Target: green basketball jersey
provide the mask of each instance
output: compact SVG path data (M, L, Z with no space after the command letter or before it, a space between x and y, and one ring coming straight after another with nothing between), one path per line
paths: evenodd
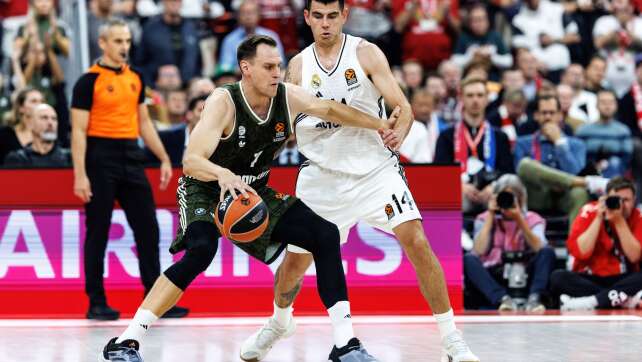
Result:
M235 106L235 121L232 133L221 139L216 149L210 158L213 163L225 168L242 177L243 181L255 189L266 185L268 180L270 166L275 156L292 133L290 128L289 111L286 94L286 86L282 83L278 83L277 94L271 101L267 117L265 120L260 119L254 112L247 103L239 82L222 86L229 93Z

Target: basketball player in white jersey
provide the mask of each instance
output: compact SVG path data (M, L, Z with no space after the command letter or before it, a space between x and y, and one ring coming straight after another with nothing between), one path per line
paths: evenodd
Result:
M318 214L338 226L342 243L346 242L349 229L360 221L395 234L407 256L415 268L421 291L435 315L442 340L442 359L459 362L480 361L470 350L455 326L442 269L430 247L422 226L421 217L407 184L396 153L384 145L398 147L407 133L412 121L411 107L394 79L384 55L378 47L364 40L341 32L349 11L344 8L344 0L307 0L304 15L306 22L311 28L315 42L292 59L289 64L286 81L299 85L318 97L336 100L380 118L385 118L384 102L402 109L394 130L379 134L375 131L342 126L317 118L305 115L297 116L295 128L299 150L310 161L302 166L297 180L296 195ZM295 325L292 315L292 303L299 290L304 273L312 263L312 257L307 251L290 245L285 258L276 273L274 314L263 327L244 342L241 348L241 358L246 361L261 361L280 338L288 337L294 333Z

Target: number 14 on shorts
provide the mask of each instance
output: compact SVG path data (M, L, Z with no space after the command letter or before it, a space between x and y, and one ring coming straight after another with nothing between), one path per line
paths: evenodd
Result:
M393 203L395 205L397 210L399 214L403 214L404 209L414 210L413 201L408 192L409 191L405 191L401 196L401 201L395 193L391 195L392 204L386 204L385 208L385 212L388 218L388 220L392 219L395 215L395 207L393 207Z

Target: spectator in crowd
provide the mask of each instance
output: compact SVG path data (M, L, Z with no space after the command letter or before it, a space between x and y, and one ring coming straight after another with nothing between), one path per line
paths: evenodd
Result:
M497 109L496 113L489 116L488 120L492 126L501 129L507 136L512 146L516 142L518 135L531 134L533 130L528 116L526 112L527 108L527 101L525 95L521 89L507 91L503 93L503 101L501 106Z
M411 99L411 106L415 119L408 134L399 150L400 154L407 160L413 163L432 163L434 158L435 149L440 132L448 126L433 112L434 106L434 102L433 98L427 90L418 90L413 95Z
M412 97L412 94L423 85L423 80L424 74L422 65L418 61L410 59L405 61L402 66L403 81L403 85L406 93L409 98Z
M178 166L182 165L182 160L184 152L189 140L189 135L196 125L200 120L202 111L208 95L202 95L190 100L185 117L185 123L171 128L159 131L159 136L170 158L172 165ZM159 165L160 161L147 146L145 150L148 165L149 164Z
M526 82L522 72L518 69L508 69L503 71L501 77L501 82L500 86L501 88L497 95L496 99L490 102L486 110L488 117L499 113L498 109L502 104L504 96L507 92L514 91L521 91L525 98L524 90Z
M593 38L596 49L608 59L606 74L606 79L619 98L629 90L635 76L635 52L642 50L642 18L635 15L630 0L611 0L612 14L604 15L597 20L593 28Z
M439 75L432 74L427 77L425 89L433 99L433 113L445 122L451 124L444 119L443 115L452 115L449 111L447 102L448 98L447 90L445 81Z
M393 62L391 58L397 57L391 51L393 47L390 34L392 30L393 26L392 22L388 13L392 3L392 0L349 0L345 2L349 7L349 15L343 29L346 33L363 38L378 45L386 54L389 61L394 64L399 64Z
M217 87L224 86L222 85L233 83L238 81L239 79L237 75L234 71L218 68L212 79Z
M639 264L642 246L642 213L634 207L636 190L632 182L619 176L610 180L607 186L607 196L603 196L596 202L592 202L584 206L573 224L567 243L569 254L573 256L571 271L557 270L551 276L551 288L554 294L560 295L561 310L589 310L601 308L634 307L638 305L642 288L642 275Z
M462 71L453 61L444 61L439 65L438 72L439 76L443 79L446 87L446 97L442 99L440 110L440 116L446 123L453 124L461 119L461 107L459 100L460 83L462 78Z
M565 70L560 83L570 86L573 91L573 100L569 112L569 116L577 120L580 120L583 124L596 122L599 118L599 112L597 108L597 95L583 89L585 85L584 70L580 64L572 64Z
M548 72L559 72L568 66L571 61L568 45L580 43L579 31L576 22L566 22L564 16L564 9L561 4L547 0L526 0L522 4L518 14L511 21L513 28L513 46L519 48L528 48L539 61L544 64Z
M237 47L244 39L250 35L264 35L269 36L276 40L278 49L282 58L286 60L283 47L278 34L269 29L259 26L260 16L260 4L255 0L244 0L241 4L238 10L238 27L226 36L223 40L220 52L218 66L228 69L234 69L238 71L238 66L236 57L237 53Z
M573 88L566 84L560 84L555 87L560 106L560 108L562 115L563 123L570 128L570 134L574 134L577 129L580 126L584 124L584 121L574 118L570 114L570 110L573 104L573 99L575 94Z
M597 95L600 118L599 122L584 125L580 127L576 133L576 136L585 142L587 149L587 159L600 174L608 179L617 176L622 176L629 169L633 151L633 147L630 130L626 126L615 119L617 111L617 99L615 93L610 90L600 90Z
M565 135L562 129L562 115L558 100L551 96L541 96L537 101L537 109L534 116L539 126L539 130L533 134L520 137L517 142L515 149L515 166L530 195L528 208L545 212L563 212L569 216L569 220L573 220L582 206L589 200L587 188L594 192L603 191L606 184L604 179L592 176L582 177L578 176L585 166L586 160L586 147L582 141L572 136Z
M278 0L258 0L260 11L260 26L270 30L276 34L279 34L279 39L283 47L283 53L288 56L284 60L296 55L300 50L298 29L297 26L297 15L299 15L302 7L305 3L304 1ZM375 24L370 24L371 29L375 27Z
M142 281L147 294L160 273L159 252L159 232L152 191L143 168L144 153L136 141L140 136L161 161L160 174L160 189L165 190L172 175L171 162L148 115L144 100L144 83L140 75L127 66L127 55L131 42L131 35L126 23L120 20L110 20L100 29L99 43L104 55L75 83L72 100L72 152L74 171L74 194L81 199L85 206L86 220L86 236L84 244L84 258L85 290L89 298L88 319L109 320L119 319L119 312L108 306L103 283L104 260L111 218L115 200L121 205L133 230L137 249ZM187 310L175 308L171 310L172 316L183 316L187 314Z
M620 101L618 107L618 119L628 127L632 136L633 145L632 168L633 174L637 183L637 190L642 190L642 87L642 57L638 56L636 60L636 78L631 87L630 91L625 94ZM640 192L637 193L638 201L642 201L640 197Z
M516 54L517 67L522 73L525 80L525 84L523 90L528 102L531 102L535 100L537 92L541 85L542 81L541 75L539 73L539 66L537 58L527 49L518 49Z
M100 27L108 21L113 15L113 0L90 0L89 5L89 11L87 17L87 30L89 50L90 61L93 62L99 58L101 54L101 50L98 44L98 32Z
M467 25L463 30L457 41L452 59L457 64L463 68L473 61L484 61L492 65L491 79L499 80L498 71L510 68L513 63L512 56L498 33L490 29L490 25L486 6L478 2L468 10Z
M181 79L188 80L199 75L199 62L200 54L196 27L193 21L183 18L180 13L182 0L162 0L163 6L163 13L148 20L143 28L141 43L135 54L135 64L140 67L145 84L154 84L154 78L160 66L168 64L175 64L181 72Z
M168 92L166 102L170 127L178 125L184 123L187 110L188 110L187 93L180 89L176 89Z
M546 291L550 274L554 267L556 257L553 249L549 246L545 235L546 222L540 215L527 209L527 190L516 175L506 174L498 179L493 188L493 193L488 202L487 211L477 216L475 221L474 244L472 251L464 256L464 272L467 283L483 294L488 303L502 311L514 311L518 307L509 294L505 285L503 276L505 263L503 256L503 252L520 252L527 253L529 294L525 310L532 312L540 312L546 309L540 300L540 295ZM512 197L512 205L504 208L498 205L497 197L501 192Z
M12 113L7 126L0 128L0 166L4 161L5 157L12 151L20 149L32 142L33 134L32 135L31 113L33 108L44 101L44 97L40 91L31 87L26 87L17 92L13 106Z
M165 64L167 65L162 65L158 68L155 83L155 90L162 92L168 92L174 90L180 89L182 85L182 81L180 71L176 65L172 64Z
M460 22L458 18L458 0L392 0L392 15L396 32L402 35L402 60L411 59L418 59L426 69L434 71L443 60L449 59L452 53L452 37L459 32Z
M10 152L5 159L5 165L8 167L25 168L40 167L66 167L70 165L70 153L68 149L63 149L56 144L57 136L57 116L54 109L50 105L42 103L43 104L36 105L32 111L32 142L23 148Z
M585 90L596 95L599 90L605 88L605 78L607 63L605 59L601 56L595 54L590 60L585 70Z
M216 86L212 80L208 78L203 78L197 77L189 81L188 86L188 99L194 99L199 97L205 95L209 96L214 90Z
M462 82L461 88L463 107L463 120L440 134L437 143L434 162L440 164L460 163L462 176L462 205L465 213L471 213L486 207L492 194L492 182L503 174L512 172L513 168L510 146L507 136L499 130L493 127L484 119L486 106L488 102L485 82L479 79L468 78Z
M46 102L55 108L59 119L59 142L64 145L68 144L69 122L69 113L65 91L65 76L60 62L59 57L65 58L69 56L70 40L67 35L66 26L56 15L54 4L54 0L40 0L30 2L30 14L25 25L21 26L13 43L12 62L17 89L27 85L37 88L43 93Z

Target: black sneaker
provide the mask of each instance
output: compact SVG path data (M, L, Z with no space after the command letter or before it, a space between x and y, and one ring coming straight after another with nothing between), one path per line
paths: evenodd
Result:
M113 309L106 305L95 305L90 307L86 315L87 319L102 320L115 320L119 319L120 313L119 311Z
M334 346L328 358L328 361L335 362L377 362L379 361L369 354L368 353L357 338L353 337L348 343L347 345L340 348Z
M185 317L189 313L189 309L183 307L175 306L174 306L165 313L161 318L181 318Z
M103 349L103 356L105 361L122 362L143 362L142 358L138 351L139 349L139 343L135 340L128 339L120 343L116 343L117 337L113 337Z

